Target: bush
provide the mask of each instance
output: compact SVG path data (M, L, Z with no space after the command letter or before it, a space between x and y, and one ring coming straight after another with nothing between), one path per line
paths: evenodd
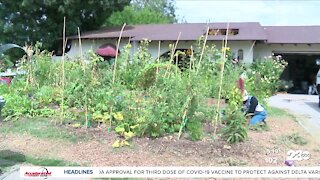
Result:
M247 89L251 94L259 98L260 99L264 99L271 96L272 95L279 90L281 83L280 77L287 64L288 63L283 60L266 59L266 60L257 61L251 64L251 66L248 72L247 73L248 80L245 81Z
M233 87L233 88L229 94L228 99L229 99L229 103L228 107L225 112L226 114L224 118L226 125L222 130L222 134L224 139L230 144L245 141L247 138L247 129L248 125L245 118L243 113L240 108L242 103L242 97L240 92L238 88L237 87Z

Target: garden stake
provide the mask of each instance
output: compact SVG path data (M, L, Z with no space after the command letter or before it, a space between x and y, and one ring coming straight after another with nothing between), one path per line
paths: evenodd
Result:
M62 83L62 95L61 106L60 104L61 108L61 113L60 120L60 124L62 124L64 119L64 96L65 80L65 73L64 68L65 58L65 54L66 40L65 36L66 26L66 17L64 17L63 35L63 44L62 61L62 81L61 79Z
M122 27L119 38L117 43L116 52L115 60L113 70L114 70L113 73L113 79L112 84L113 82L112 86L114 84L116 76L116 69L117 65L118 53L120 44L121 38L124 28L126 25L126 23L124 23L124 25Z
M176 42L172 53L171 55L171 59L169 60L173 61L173 56L175 55L175 51L177 47L177 46L180 39L181 33L180 31Z
M160 51L161 45L161 41L158 41L158 53L157 64L159 64L160 58ZM156 74L158 74L159 70L159 68L157 65ZM157 76L156 77L157 79Z
M121 30L117 44L116 51L116 55L113 69L113 73L112 88L112 93L114 90L114 84L116 76L116 69L117 65L118 53L121 39L123 31L126 25L126 23L124 23ZM112 118L110 118L109 123L108 133L109 132L110 132L111 127L112 123ZM113 104L111 104L110 111L110 116L112 116Z
M186 109L183 115L181 125L179 130L178 139L179 141L182 133L183 126L184 127L185 127L187 120L186 116L187 112L187 111Z
M191 97L188 97L184 106L183 107L184 112L182 117L182 121L180 127L178 136L178 140L179 140L182 133L182 130L186 124L187 119L186 115L187 117L188 106L189 108L189 103L193 97L189 98Z
M256 42L256 40L252 43L252 47L251 45L249 52L247 53L246 60L253 49L254 46Z
M193 49L192 44L190 48L191 50L191 56L189 66L189 83L191 79L191 73L192 67L193 57L194 59L193 54Z
M81 59L83 70L85 76L86 74L86 67L84 62L82 48L81 37L80 33L80 29L78 26L78 37L79 41L80 55L80 61ZM88 110L87 95L87 88L86 83L84 83L85 95L85 116L86 124L86 128L88 128L89 121L88 120Z
M88 119L88 121L86 123L86 128L92 127L91 126L91 121L90 123L91 116L92 115L88 114L86 119Z
M219 114L220 109L220 105L221 95L223 79L224 69L224 67L226 59L226 51L228 36L229 26L229 22L227 25L226 38L224 46L223 57L223 61L221 69L219 88L218 98L217 111L214 124L215 127L214 132L214 136L216 133L217 129L217 125L218 121L219 121L221 125L220 112Z
M178 73L178 59L179 55L176 55L176 77Z
M207 40L209 31L209 27L207 27L207 29L205 39L203 45L202 50L199 61L197 68L196 73L197 74L200 67L200 65L204 52L206 45Z
M129 48L126 48L127 51L126 56L126 61L125 61L126 63L125 66L127 70L129 66L129 55L130 51L129 53ZM131 40L131 36L130 38L129 36L128 45L130 45ZM128 46L127 45L127 47L128 47Z
M172 50L170 58L170 63L174 62L173 61L173 57L175 53L176 48L180 38L181 34L181 32L179 32L179 34L175 44L173 48L172 46ZM167 71L165 73L164 77L166 77L167 73L171 68L171 66L168 66Z

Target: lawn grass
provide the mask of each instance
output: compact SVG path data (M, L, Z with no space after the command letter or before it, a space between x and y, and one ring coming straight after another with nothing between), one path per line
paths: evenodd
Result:
M5 134L9 133L20 134L28 134L34 137L40 138L53 139L58 139L67 141L72 142L77 142L79 139L84 140L86 139L85 135L77 135L73 132L64 128L56 126L49 119L41 118L31 118L29 119L23 119L11 122L5 122L1 123L0 129L0 133L5 133Z
M270 117L289 117L294 118L294 116L288 112L282 109L274 107L268 106L267 108L267 112Z
M12 166L24 163L26 164L30 164L38 166L78 166L78 164L61 160L57 159L49 158L43 158L28 156L24 155L20 153L15 152L8 150L2 150L4 151L0 151L0 169L1 173L0 174L9 171Z
M4 154L0 154L0 167L6 167L14 165L14 164L25 163L41 166L77 166L77 164L75 163L67 162L62 160L49 158L42 158L27 156L19 154L10 154L12 155Z

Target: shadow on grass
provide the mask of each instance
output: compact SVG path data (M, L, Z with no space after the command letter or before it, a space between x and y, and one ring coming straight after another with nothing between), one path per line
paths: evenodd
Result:
M56 159L41 157L43 158L36 158L28 156L25 155L19 152L15 152L10 150L1 150L0 153L0 171L3 171L5 168L10 167L15 165L24 163L31 164L38 166L78 166L78 164Z
M77 142L79 139L84 140L86 139L85 135L78 135L71 131L63 127L55 126L53 122L51 120L43 118L31 118L29 119L23 119L15 121L1 122L0 132L5 133L9 133L22 134L26 133L38 138L53 139L59 139L71 142Z
M21 163L26 162L26 158L24 154L17 152L16 152L9 150L1 150L0 153L0 168L4 168L16 165Z

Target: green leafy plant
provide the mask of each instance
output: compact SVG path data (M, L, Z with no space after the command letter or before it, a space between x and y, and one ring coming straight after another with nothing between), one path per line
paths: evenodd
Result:
M286 135L281 137L281 141L286 142L288 142L299 145L305 145L309 142L307 140L298 133L291 133L293 134Z
M195 119L191 119L193 120L189 120L187 125L187 129L189 134L190 139L194 141L202 139L203 135L203 127L202 122Z
M281 84L280 76L287 65L288 64L285 60L265 59L267 60L256 61L252 63L250 68L247 72L247 77L249 78L245 81L247 90L253 95L259 98L260 99L264 99L271 96L272 95L280 88Z
M224 118L226 125L222 130L222 134L224 139L230 144L235 143L241 142L246 140L248 135L247 134L247 126L246 120L243 113L240 108L241 107L242 97L240 92L238 88L234 87L231 91L228 97L229 98L228 107L225 112L226 114Z
M84 120L91 120L108 125L108 130L115 130L121 138L113 145L116 147L127 146L131 138L135 136L145 136L156 138L169 133L179 132L179 138L182 133L188 133L191 140L199 140L204 136L202 125L211 121L217 112L215 105L208 107L205 99L210 97L217 98L221 64L225 64L224 79L222 86L222 97L229 99L228 106L225 110L224 125L222 132L223 137L230 143L243 142L247 137L247 125L241 109L242 98L239 91L236 87L236 83L244 67L232 64L232 53L230 49L220 50L213 46L203 45L204 41L202 36L190 55L190 59L185 62L183 71L179 69L178 65L171 62L159 62L153 59L148 50L150 41L146 40L142 41L137 53L130 57L131 44L127 44L118 58L116 73L113 65L101 65L105 61L93 52L89 52L82 57L64 62L64 69L62 69L62 61L55 62L51 61L51 54L46 51L40 51L38 47L33 47L31 56L21 60L20 67L28 73L15 78L10 87L1 86L0 91L5 96L7 103L3 110L3 114L7 117L34 116L55 117L59 116L64 122L80 127ZM249 90L263 90L253 88L253 78L247 81ZM272 75L272 71L264 71L260 74L264 77ZM263 69L263 63L254 65L253 69ZM265 81L260 80L261 88L270 85ZM62 88L62 72L66 73L63 80L64 87ZM183 54L181 51L172 56L173 58ZM228 58L221 58L225 50ZM114 73L117 77L115 82L112 81ZM221 128L217 123L216 128Z

